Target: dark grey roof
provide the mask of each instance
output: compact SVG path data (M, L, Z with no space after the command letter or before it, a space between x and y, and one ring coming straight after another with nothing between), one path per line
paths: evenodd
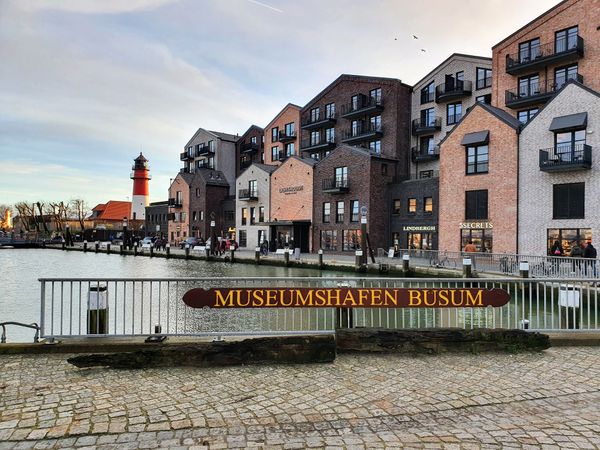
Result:
M319 162L311 158L302 158L296 155L292 155L290 158L299 160L300 161L308 165L314 166Z
M233 142L237 142L240 136L216 131L209 130L209 132L215 135L221 139L224 140Z
M461 145L486 144L489 142L489 130L480 131L471 133L464 134Z
M414 83L413 87L417 86L421 83L428 78L432 77L435 72L436 72L443 66L453 58L458 57L465 57L477 59L486 60L492 61L492 58L488 57L474 55L459 53L453 53L447 58L430 71L425 76L415 83Z
M223 172L209 169L199 168L195 172L207 185L226 186L230 186Z
M241 142L251 131L255 129L259 131L260 133L264 133L264 129L263 128L258 126L254 124L250 126L241 136L237 137L237 140Z
M549 130L554 132L559 131L563 131L571 129L584 128L587 126L587 112L580 113L574 114L558 117L553 118Z
M168 201L160 201L156 202L151 202L149 206L149 207L158 206L167 205L168 203Z
M257 167L269 173L273 173L278 167L277 165L268 165L260 163L253 163L252 165Z

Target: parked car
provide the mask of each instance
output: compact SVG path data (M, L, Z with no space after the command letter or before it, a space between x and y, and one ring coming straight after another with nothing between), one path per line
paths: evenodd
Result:
M141 240L139 245L143 247L146 246L151 246L153 243L153 238L148 236L146 237L145 237Z
M51 238L51 239L43 241L46 243L53 244L61 244L65 242L65 239L60 235L56 235Z
M111 241L111 245L115 246L122 245L123 245L123 240L121 239L114 239Z
M198 238L194 237L190 237L185 240L186 241L181 242L180 247L182 249L183 249L187 246L185 245L189 245L190 249L194 248L194 246L199 245L200 245Z

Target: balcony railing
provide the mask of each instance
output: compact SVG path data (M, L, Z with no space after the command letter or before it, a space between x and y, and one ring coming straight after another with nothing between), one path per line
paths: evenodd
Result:
M548 172L566 171L587 169L591 169L592 159L592 150L591 145L581 144L576 145L558 146L553 148L540 150L539 155L539 164L540 170Z
M168 202L168 206L174 208L181 208L182 206L182 201L181 199L173 198L169 198Z
M301 151L308 151L321 150L335 147L337 141L335 137L320 136L316 139L311 138L303 140L301 144Z
M260 149L260 145L259 143L249 142L245 142L241 144L241 151L244 153L252 153L256 152Z
M348 178L344 177L336 177L328 179L322 179L322 186L323 192L334 193L343 193L348 192L349 188L349 182Z
M285 161L287 159L293 155L288 155L285 150L280 150L278 155L279 159L277 159L281 162Z
M193 169L186 167L182 168L181 168L179 172L182 173L193 173Z
M441 117L437 116L433 117L421 119L414 119L412 122L412 128L413 134L419 134L432 133L441 129L441 125L442 121Z
M360 116L383 110L383 97L377 97L359 96L357 102L351 102L347 104L342 106L342 112L341 117L349 119Z
M317 114L311 114L309 113L304 116L301 121L301 129L312 129L329 127L333 126L336 122L336 115L335 111L329 112L329 114L326 110L322 110Z
M208 155L209 154L214 153L214 149L212 148L208 145L203 145L205 146L200 146L197 150L197 155L200 156Z
M564 63L576 60L584 56L584 40L579 36L561 39L532 48L525 52L524 51L506 55L506 73L514 75L529 71L552 64Z
M515 109L521 108L547 102L553 95L571 79L574 79L583 84L583 77L578 73L573 76L560 78L556 80L548 79L543 83L538 82L514 89L505 91L505 103L507 107Z
M258 200L258 194L257 190L245 189L240 189L238 192L238 199L241 200L250 200L255 201L253 200Z
M423 104L427 103L432 102L435 100L435 92L431 91L432 92L428 91L424 92L422 90L420 98L420 103Z
M472 91L472 82L467 80L467 81L456 80L451 83L445 83L441 84L436 87L436 102L443 102L466 96L471 95Z
M250 160L242 160L240 163L240 169L244 169L248 167L252 164L252 161Z
M436 146L432 148L420 148L416 146L411 148L411 153L413 162L425 162L435 160L439 158L439 148L440 147Z
M191 156L187 153L189 152L183 152L181 153L180 154L180 159L181 161L185 161L189 159L193 159L193 156Z
M350 144L372 139L380 137L383 135L383 125L368 125L368 126L360 127L347 131L343 134L342 138L342 142Z
M285 132L285 130L281 130L278 134L278 141L283 143L290 142L296 139L297 138L297 134L295 130L293 130L288 133Z
M492 83L492 77L487 77L485 78L476 80L476 89L482 89L486 88L491 87Z
M214 170L214 165L210 163L207 161L201 161L197 166L197 168L202 169L207 169Z

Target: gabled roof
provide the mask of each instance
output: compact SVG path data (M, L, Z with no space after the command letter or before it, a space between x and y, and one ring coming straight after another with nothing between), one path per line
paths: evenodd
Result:
M223 172L209 169L199 168L201 169L196 169L194 174L203 180L207 185L220 186L224 186L228 187L229 184Z
M535 18L520 28L509 35L496 44L492 46L492 50L505 42L525 29L529 27L537 21L553 11L561 6L566 3L573 0L563 0L551 8Z
M524 129L539 116L540 112L541 112L558 97L568 86L572 84L581 89L587 91L587 92L600 98L600 93L582 84L578 81L574 79L571 79L556 92L547 103L542 106L539 110L534 117L521 127L521 131Z
M289 103L285 106L284 106L280 112L263 128L267 129L270 128L273 123L276 122L283 113L292 108L297 110L299 114L302 108L301 107L297 105L292 103Z
M94 220L121 220L125 217L129 218L131 210L131 202L123 201L118 201L110 200L105 204L100 204L93 208L93 212L98 212L97 216L92 219Z
M368 157L372 159L379 159L391 161L397 161L394 159L390 158L376 154L367 149L361 147L353 146L346 144L339 144L335 149L331 151L329 155L319 161L318 163L322 162L328 158L333 154L339 150L342 149L348 150L361 155L362 156Z
M268 165L260 163L255 163L257 162L253 163L252 162L251 166L254 166L270 174L274 172L278 167L277 165Z
M321 91L306 104L302 109L306 109L314 104L318 98L322 97L334 88L340 83L346 81L380 82L385 82L398 83L410 88L410 86L402 82L400 79L383 77L378 77L359 75L346 74L342 74Z
M264 133L264 129L254 124L253 123L238 139L237 137L237 142L242 142L245 138L251 131L256 130L260 132L262 134Z
M499 108L486 104L480 102L476 102L472 107L468 108L466 113L462 117L450 131L444 137L437 145L441 145L460 125L469 115L472 111L479 107L483 109L511 127L518 133L520 128L520 123L518 119L509 114L505 111Z
M437 66L429 72L421 79L415 83L414 82L414 87L418 86L421 83L427 79L433 76L433 74L439 71L442 67L458 57L478 59L481 60L488 60L491 64L492 58L490 57L486 57L474 55L458 53L453 53L447 58Z
M236 142L239 138L239 136L231 134L214 131L207 130L203 128L199 128L194 134L191 139L190 138L184 147L185 151L189 145L201 132L204 132L213 135L215 138L231 142Z
M319 162L311 158L302 158L296 155L293 155L288 158L281 164L277 166L272 166L276 168L276 170L288 164L288 161L295 160L299 162L303 163L311 167L313 167Z

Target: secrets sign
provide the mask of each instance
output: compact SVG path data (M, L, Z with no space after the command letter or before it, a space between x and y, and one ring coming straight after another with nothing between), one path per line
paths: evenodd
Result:
M183 301L188 307L225 309L236 308L278 308L301 307L318 308L323 307L368 308L440 307L445 308L470 307L500 307L506 305L510 299L508 292L502 289L458 288L213 288L209 289L195 288L184 293Z

